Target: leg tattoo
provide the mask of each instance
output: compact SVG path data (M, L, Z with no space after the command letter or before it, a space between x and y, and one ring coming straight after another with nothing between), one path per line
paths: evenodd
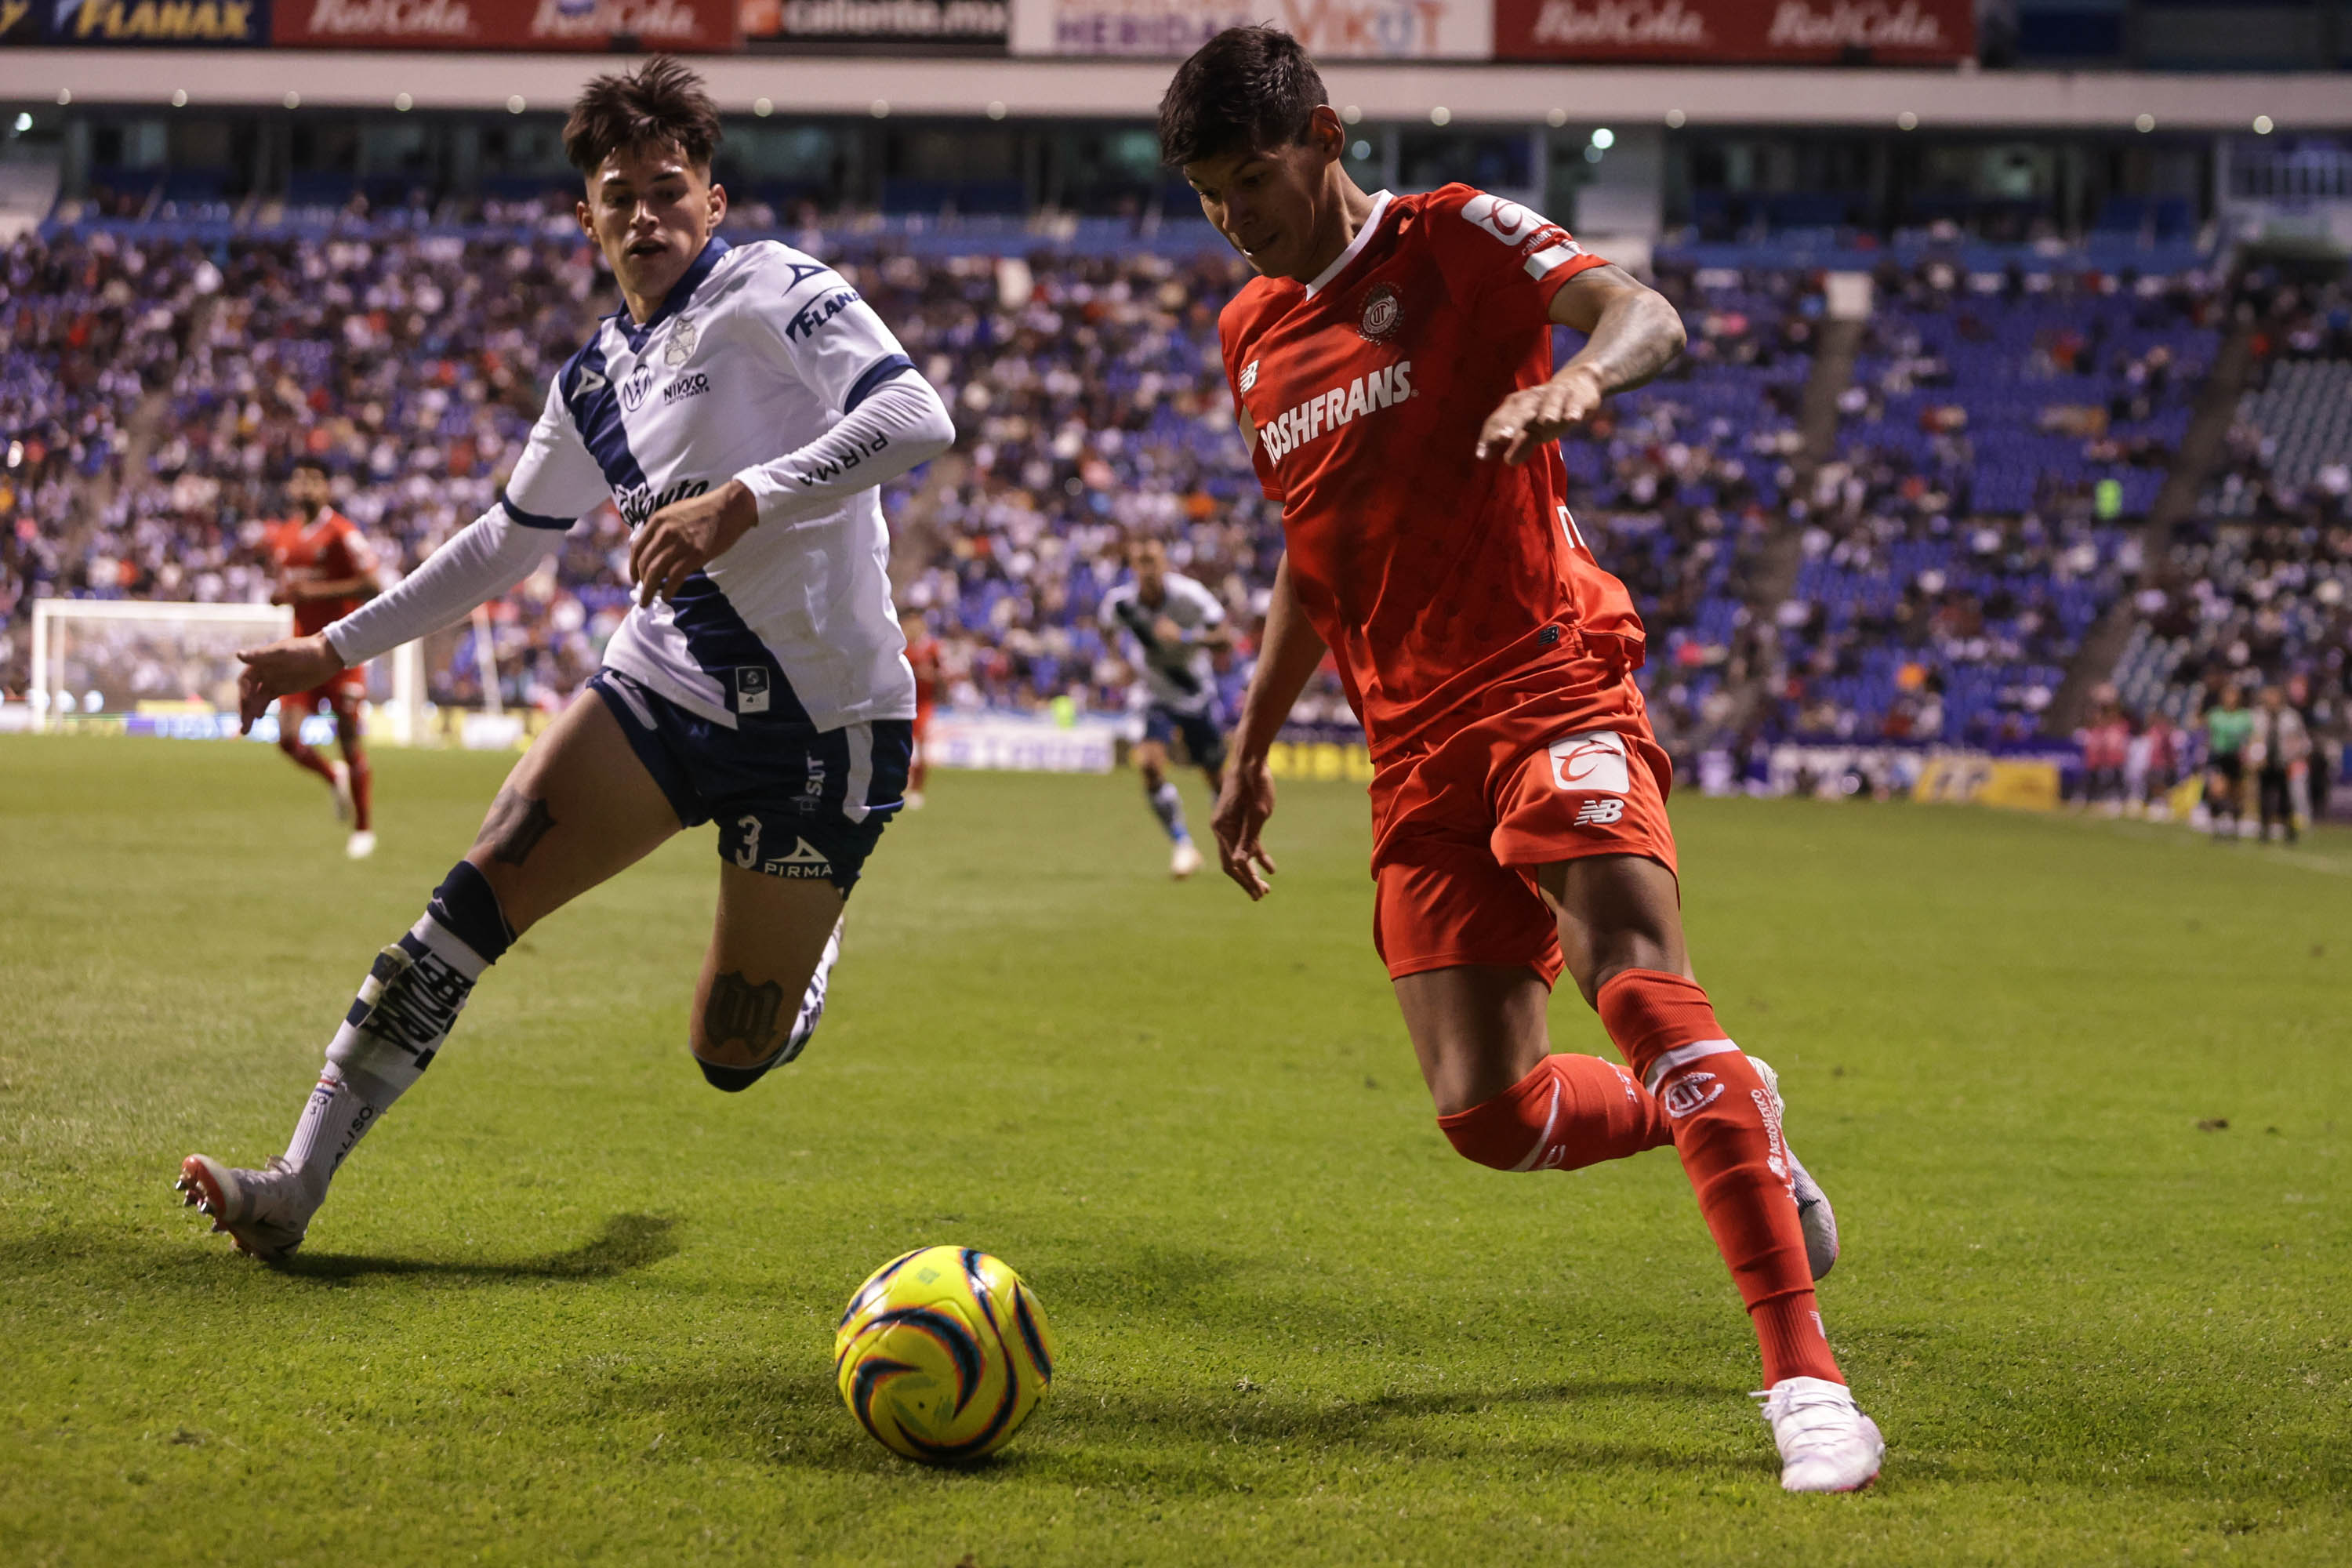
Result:
M500 863L520 867L541 838L557 822L544 800L526 796L511 786L506 786L497 795L479 838L491 846L493 858Z
M712 982L703 1017L706 1048L714 1050L731 1046L738 1047L755 1062L770 1055L782 1043L778 1023L791 1021L782 1013L785 992L779 983L751 984L740 972L717 975Z

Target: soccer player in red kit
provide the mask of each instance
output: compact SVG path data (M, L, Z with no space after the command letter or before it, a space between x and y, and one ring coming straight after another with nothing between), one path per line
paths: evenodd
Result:
M1226 372L1265 494L1281 503L1286 545L1213 824L1224 870L1255 900L1274 869L1260 836L1275 805L1266 756L1286 713L1328 648L1366 731L1373 762L1375 934L1444 1133L1465 1157L1507 1172L1573 1168L1673 1143L1749 1313L1763 1352L1766 1408L1790 1490L1853 1490L1876 1476L1884 1448L1875 1426L1856 1407L1822 1331L1813 1284L1836 1255L1829 1205L1787 1150L1775 1080L1727 1038L1690 965L1680 922L1675 847L1664 805L1671 774L1631 675L1643 660L1643 627L1624 588L1594 561L1568 510L1558 437L1615 391L1641 384L1676 357L1684 331L1670 304L1528 209L1456 184L1421 195L1366 195L1343 172L1344 128L1297 41L1270 28L1224 31L1181 66L1160 108L1160 150L1198 191L1206 216L1257 271L1219 322ZM1545 1004L1565 968L1632 1068L1550 1049ZM1553 324L1586 333L1585 347L1553 372Z
M297 514L270 531L270 550L278 582L269 602L293 607L296 636L311 636L354 610L378 592L377 559L355 523L333 509L329 474L320 464L298 458L289 476L285 491ZM372 770L362 745L361 707L366 695L363 668L345 668L319 688L278 699L278 747L298 764L322 776L333 789L338 815L352 824L346 848L351 859L365 858L376 846L372 826ZM323 706L334 716L342 761L331 763L300 739L301 721Z
M930 630L927 613L917 611L906 627L908 634L907 658L915 678L917 707L913 731L913 750L908 783L903 797L908 809L919 809L924 805L928 773L928 735L942 677L940 643Z

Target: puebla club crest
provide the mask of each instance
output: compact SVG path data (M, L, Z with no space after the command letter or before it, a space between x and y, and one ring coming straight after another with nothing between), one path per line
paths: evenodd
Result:
M691 319L681 317L676 322L664 352L664 363L670 367L682 366L691 358L698 343L698 331Z
M1374 286L1364 298L1360 324L1360 334L1369 342L1384 341L1394 332L1401 316L1401 304L1399 293L1391 285L1381 283Z

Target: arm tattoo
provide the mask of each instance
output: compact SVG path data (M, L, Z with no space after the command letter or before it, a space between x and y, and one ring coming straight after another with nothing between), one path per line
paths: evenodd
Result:
M526 796L510 785L502 788L493 804L479 837L491 846L493 858L499 862L520 867L557 820L544 800Z
M718 974L712 981L703 1016L705 1049L738 1045L755 1061L769 1056L783 1043L778 1026L783 1010L784 992L780 983L751 984L740 972Z

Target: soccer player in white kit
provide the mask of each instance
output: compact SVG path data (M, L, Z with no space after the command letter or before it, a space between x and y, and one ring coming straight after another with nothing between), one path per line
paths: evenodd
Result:
M1181 881L1198 871L1203 862L1186 825L1178 787L1167 775L1170 744L1181 734L1191 761L1204 773L1213 801L1220 791L1224 756L1223 719L1211 661L1212 650L1227 645L1231 636L1223 606L1212 592L1194 579L1169 570L1165 548L1158 540L1143 539L1129 551L1132 577L1106 593L1098 610L1100 621L1115 638L1123 628L1137 643L1146 697L1143 737L1130 752L1143 782L1148 802L1172 842L1171 875Z
M388 593L323 630L245 654L240 715L248 726L272 701L458 619L526 577L578 519L610 498L632 527L637 599L590 685L514 767L467 855L452 868L413 929L380 954L339 1030L286 1153L252 1171L191 1155L179 1187L247 1253L270 1260L298 1247L337 1166L441 1048L475 983L521 932L687 827L717 819L721 863L715 932L698 984L688 1045L711 1084L737 1091L800 1053L821 1016L845 898L905 790L916 692L887 577L887 535L875 487L945 450L955 434L947 410L882 321L838 272L775 242L732 247L716 236L728 199L709 177L719 118L698 78L672 59L590 83L565 127L566 153L586 181L577 216L615 273L625 302L564 365L499 501Z

